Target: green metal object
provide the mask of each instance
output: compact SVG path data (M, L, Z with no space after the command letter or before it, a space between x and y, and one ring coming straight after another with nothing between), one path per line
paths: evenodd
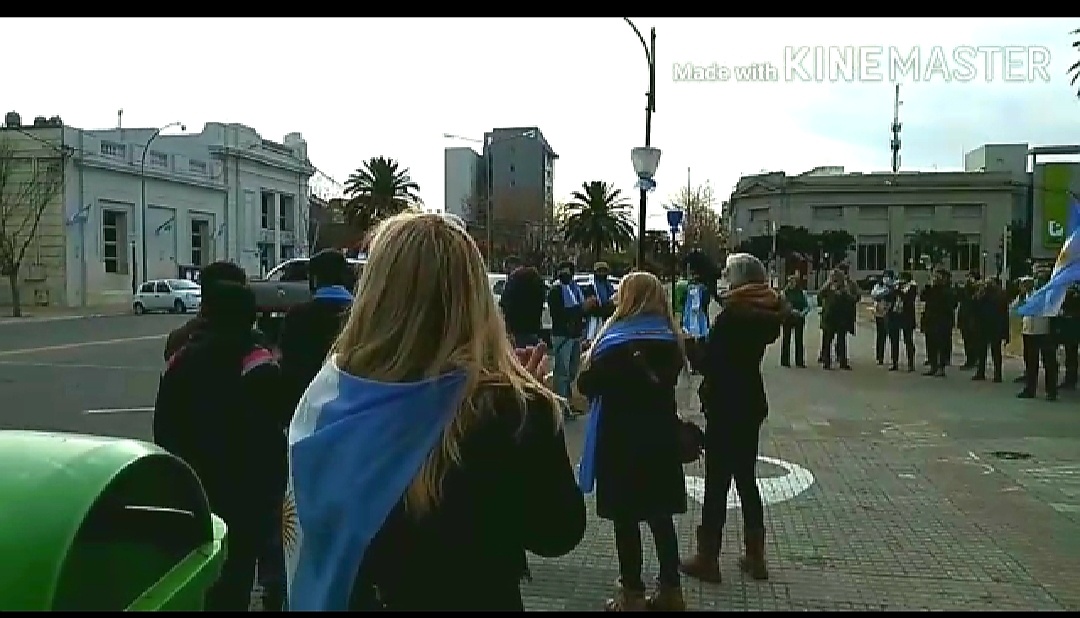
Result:
M225 555L225 524L211 514L199 480L185 463L152 444L137 441L76 434L0 430L0 557L0 611L45 611L202 610L206 592L217 578Z

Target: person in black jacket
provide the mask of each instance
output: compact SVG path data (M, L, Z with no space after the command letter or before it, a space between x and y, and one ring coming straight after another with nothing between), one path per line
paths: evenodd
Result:
M977 346L976 353L976 372L971 379L975 381L982 381L986 379L986 368L988 354L993 363L993 381L999 384L1002 380L1002 353L1003 345L1008 342L1010 334L1009 321L1009 301L996 278L987 278L973 293L972 298L975 323L970 326L969 335L975 337L973 341Z
M243 268L234 263L226 261L217 261L208 265L199 272L199 284L203 289L222 282L231 282L243 285L247 283L247 277ZM202 325L205 321L202 315L202 307L199 312L193 317L179 327L170 332L166 340L164 355L166 361L182 347Z
M1080 283L1074 283L1069 289L1063 302L1061 316L1059 320L1059 331L1060 339L1064 348L1064 378L1059 388L1063 390L1076 390L1078 383L1078 361L1080 361Z
M755 256L743 253L729 256L725 270L730 289L723 294L722 308L710 331L703 364L704 378L700 390L706 413L705 494L701 524L696 531L696 554L681 564L683 573L707 582L721 582L718 559L727 511L727 494L733 478L739 496L743 516L745 553L739 566L754 579L766 579L764 510L755 475L761 427L768 413L768 403L761 371L761 362L767 346L778 339L789 309L776 292L768 286L765 266Z
M981 277L978 271L973 270L968 273L965 281L958 291L958 298L957 321L962 339L965 356L965 363L959 368L964 369L977 368L979 353L984 343L981 338L980 326L977 295L982 293Z
M220 576L207 595L207 611L244 611L248 609L259 554L274 526L284 494L287 467L282 420L279 369L270 352L259 346L250 328L256 316L254 296L246 285L228 282L203 287L202 324L186 345L171 357L160 380L153 417L153 441L191 466L201 481L212 511L228 525L227 554Z
M923 375L945 377L945 369L948 365L951 351L952 332L955 326L955 320L957 300L956 293L951 284L949 272L943 269L934 270L930 285L923 289L921 299L924 303L924 310L922 318L922 329L924 333L929 364L929 369Z
M890 332L889 338L892 342L891 353L891 365L890 370L899 370L899 350L901 338L904 345L907 363L907 372L915 372L915 355L914 332L916 324L916 305L918 298L918 288L912 280L912 274L908 271L904 271L899 274L896 292L895 301L887 318L888 327Z
M830 274L827 283L818 291L818 301L821 308L820 322L822 333L820 359L824 369L831 369L834 349L841 369L850 370L847 347L847 337L853 326L853 308L857 302L858 298L842 269L834 269Z
M672 515L687 511L686 490L679 450L679 420L674 392L680 371L687 365L668 296L659 280L648 272L632 272L621 282L616 310L588 354L577 383L579 391L591 401L600 401L595 453L596 515L613 522L620 574L616 596L607 603L608 610L639 611L647 608L662 611L680 611L686 609L680 582L678 541ZM647 598L642 577L642 556L641 521L646 523L652 533L659 563L657 595ZM607 347L604 337L615 329L620 342ZM648 338L661 333L665 338Z
M523 266L515 269L508 277L500 299L500 305L502 309L507 328L516 347L522 348L537 345L541 338L543 308L548 290L538 270L531 266Z

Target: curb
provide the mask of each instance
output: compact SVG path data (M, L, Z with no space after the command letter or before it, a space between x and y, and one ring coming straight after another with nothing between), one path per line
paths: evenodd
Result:
M118 313L101 313L70 315L43 316L30 314L19 317L6 317L0 318L0 327L4 326L20 324L38 324L51 322L102 318L123 316L129 314L116 312Z

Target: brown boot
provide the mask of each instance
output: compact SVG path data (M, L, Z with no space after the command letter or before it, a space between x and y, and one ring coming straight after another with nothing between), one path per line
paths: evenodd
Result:
M681 586L674 586L659 584L658 585L655 593L646 597L646 606L649 611L686 611L686 605Z
M711 533L705 530L702 526L698 526L696 532L696 554L688 560L681 561L680 570L685 575L710 583L721 583L721 575L718 561L722 535L718 533Z
M616 590L614 596L605 603L605 611L645 611L648 609L644 589L631 588L624 585L620 578L616 583Z
M740 568L752 578L756 580L768 580L768 575L765 557L765 531L763 530L744 531L744 539L745 555L739 560Z

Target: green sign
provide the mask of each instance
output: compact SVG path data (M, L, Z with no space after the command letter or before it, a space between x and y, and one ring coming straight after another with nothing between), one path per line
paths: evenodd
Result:
M1060 249L1065 239L1065 230L1067 222L1069 204L1071 200L1073 169L1076 164L1068 163L1048 163L1040 165L1043 169L1041 186L1035 186L1035 194L1041 194L1043 228L1042 233L1044 249Z

